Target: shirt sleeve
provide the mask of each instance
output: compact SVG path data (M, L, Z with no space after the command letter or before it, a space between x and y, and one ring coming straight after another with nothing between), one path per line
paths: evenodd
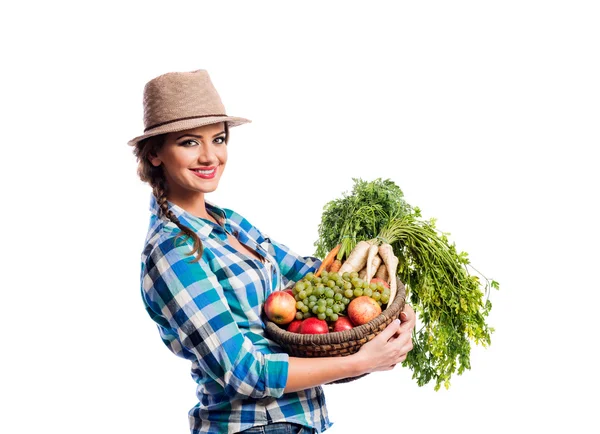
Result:
M265 236L264 240L268 247L269 252L276 260L280 268L281 273L284 279L284 286L289 281L296 282L302 279L307 273L317 271L321 264L321 260L312 256L302 256L292 251L285 245L277 242Z
M192 263L187 243L175 242L174 237L170 237L156 246L147 258L143 285L145 298L150 308L165 319L171 329L178 337L183 347L195 355L201 368L216 382L222 387L225 393L230 399L261 398L269 396L278 398L282 395L287 381L289 356L285 353L273 354L263 354L255 349L251 341L242 334L234 320L225 298L222 286L204 259Z

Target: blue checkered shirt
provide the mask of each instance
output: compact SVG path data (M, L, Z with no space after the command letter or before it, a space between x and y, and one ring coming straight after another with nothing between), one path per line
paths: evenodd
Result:
M189 411L191 433L232 433L271 422L292 422L315 428L320 432L330 427L323 391L320 386L293 393L283 393L288 373L288 355L274 342L265 336L265 325L261 316L262 305L270 293L300 279L310 271L315 271L321 263L318 258L297 256L284 245L275 242L234 211L206 202L207 210L221 225L194 216L169 201L169 207L182 223L195 231L205 247L200 262L190 262L191 241L185 236L175 240L181 232L177 226L164 217L159 217L159 209L155 197L151 194L149 229L142 255L141 286L145 308L158 327L162 340L173 353L191 361L191 374L197 385L198 404ZM227 233L234 235L242 243L254 250L263 258L263 262L235 250L227 242Z

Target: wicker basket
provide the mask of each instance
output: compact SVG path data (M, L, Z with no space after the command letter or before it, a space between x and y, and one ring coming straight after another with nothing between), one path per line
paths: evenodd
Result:
M404 306L406 293L404 284L398 279L397 293L393 302L378 316L366 324L341 332L335 332L324 334L301 334L289 332L272 322L267 320L266 327L266 332L269 337L280 345L289 355L299 357L330 357L350 355L358 351L362 345L371 340L391 323L394 319L398 318ZM356 377L352 377L335 381L328 384L349 382L362 377L366 374Z

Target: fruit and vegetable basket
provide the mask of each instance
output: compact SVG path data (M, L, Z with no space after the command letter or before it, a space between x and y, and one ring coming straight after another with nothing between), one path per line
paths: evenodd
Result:
M267 324L267 333L291 355L301 357L319 357L342 356L352 354L358 351L363 344L371 340L394 320L398 317L404 306L405 291L403 285L399 282L400 288L393 302L382 312L364 324L333 332L335 325L327 325L328 331L316 334L312 333L306 333L290 332L270 320Z
M319 322L323 322L317 318L318 324L304 323L304 333L288 331L272 321L267 321L266 331L270 338L277 342L289 355L299 357L329 357L350 355L358 351L362 345L371 340L387 327L394 319L398 318L404 306L405 298L405 286L397 279L398 289L395 297L383 311L367 322L361 325L353 326L351 320L339 315L335 322L319 327ZM351 381L362 377L354 377L338 380L332 383L342 383ZM302 327L303 320L295 320L300 322L297 327ZM336 326L341 328L339 330L335 329Z
M291 288L271 294L264 304L267 335L291 355L301 357L325 357L350 355L379 333L400 314L406 302L412 306L417 316L417 326L413 332L413 350L409 352L403 366L410 368L420 387L434 380L436 391L443 385L448 388L452 374L461 374L470 367L471 343L490 345L492 329L485 321L491 309L490 288L500 288L496 281L488 279L472 267L466 253L458 251L445 232L437 230L434 219L423 220L420 210L407 204L400 188L390 180L363 181L355 178L352 193L326 203L319 228L319 239L315 242L316 256L323 259L319 270L306 275ZM336 381L351 381L359 377Z

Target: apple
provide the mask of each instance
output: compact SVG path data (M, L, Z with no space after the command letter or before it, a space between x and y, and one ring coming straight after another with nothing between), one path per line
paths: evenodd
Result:
M353 328L353 324L352 323L348 317L341 316L334 322L333 327L333 331L336 332L340 331L349 330Z
M292 296L294 296L294 294L292 290L293 289L285 289L284 292L286 292L290 294Z
M368 296L360 296L351 301L347 308L347 314L351 321L356 326L367 323L382 313L381 308L377 302Z
M292 320L294 321L290 322L287 328L287 331L290 332L295 333L299 333L299 329L303 321L304 320Z
M385 288L390 289L390 287L388 283L384 280L380 278L373 278L370 283L373 283L378 284L378 283L382 284Z
M274 291L267 299L264 304L264 310L265 314L270 320L279 325L287 324L295 319L296 311L296 302L295 298L285 291Z
M304 334L325 334L329 332L328 326L326 321L314 317L310 317L304 320L303 320L301 326L300 324L299 333Z

